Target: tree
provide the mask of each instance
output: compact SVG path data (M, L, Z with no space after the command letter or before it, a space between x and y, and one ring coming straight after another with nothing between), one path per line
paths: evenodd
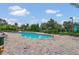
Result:
M54 19L51 18L47 23L48 34L49 33L59 33L61 28L61 25L57 23Z
M77 7L75 8L79 8L79 3L71 3L71 5Z
M14 26L16 27L16 31L18 31L19 30L18 23L15 23Z
M39 28L40 30L39 25L40 24L32 24L30 27L31 31L38 32L40 31Z
M71 26L71 30L73 33L73 23L74 25L73 21L73 17L70 17L71 21L72 19Z
M64 21L63 25L65 30L65 32L73 32L73 25L71 21Z
M47 24L46 23L42 23L40 26L40 31L45 32L46 32L47 26Z
M18 23L13 24L16 26L18 26Z
M0 25L4 25L5 23L5 25L8 24L5 19L0 18Z
M26 30L26 25L24 24L22 24L20 28L23 32L24 31Z
M26 24L26 30L29 31L30 31L29 24Z
M51 29L55 27L55 25L54 27L55 23L54 19L51 18L47 23L47 27L50 28L51 26Z
M5 19L0 18L0 31L5 31L6 29L6 25L8 24Z
M41 26L42 31L48 33L59 33L61 29L61 25L57 23L54 19L51 18L47 23L42 23Z

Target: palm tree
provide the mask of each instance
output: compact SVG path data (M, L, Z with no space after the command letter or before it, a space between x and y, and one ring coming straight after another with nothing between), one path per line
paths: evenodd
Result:
M70 17L70 18L72 21L72 26L71 27L73 32L73 17Z
M73 23L73 17L70 17L71 20L72 18L72 25Z
M64 27L65 33L67 30L67 21L64 21L63 25Z

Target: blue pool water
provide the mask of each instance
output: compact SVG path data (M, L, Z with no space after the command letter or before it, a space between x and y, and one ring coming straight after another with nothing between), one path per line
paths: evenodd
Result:
M49 35L43 34L39 34L28 32L18 32L23 36L21 37L28 38L52 38L54 37Z

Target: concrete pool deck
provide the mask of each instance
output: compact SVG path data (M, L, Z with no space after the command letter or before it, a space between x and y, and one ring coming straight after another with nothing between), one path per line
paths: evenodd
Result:
M51 39L52 40L46 39L29 39L21 37L19 34L13 33L6 33L8 37L7 38L6 40L5 38L5 42L4 46L5 48L3 53L1 54L4 55L79 55L79 37L67 36L61 35L63 36L59 35L53 35L56 37Z

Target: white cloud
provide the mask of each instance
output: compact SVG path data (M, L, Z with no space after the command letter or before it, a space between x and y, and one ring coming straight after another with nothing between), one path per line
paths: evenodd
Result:
M73 21L75 22L79 22L79 18L75 16L73 16Z
M48 9L45 11L47 14L55 14L61 11L58 10Z
M4 19L10 24L14 24L17 20L18 19L8 18L2 18Z
M29 20L31 24L32 24L36 23L34 24L40 23L38 24L44 23L48 21L48 19L42 18L38 18L34 16L33 15L31 20Z
M36 19L36 17L34 16L32 16L32 19Z
M75 16L73 16L73 22L79 22L79 18ZM72 20L68 18L68 19L63 20L60 22L58 23L63 24L64 21L72 21Z
M48 20L44 18L42 18L42 23L49 21Z
M18 6L10 6L9 9L14 11L15 10L21 10L22 8Z
M77 17L73 16L73 19L77 19Z
M19 6L11 6L10 5L9 10L11 10L10 14L16 16L23 16L31 14L30 13L27 9L23 8L22 8Z
M59 17L63 16L63 14L56 14L57 17Z
M68 19L64 20L62 20L58 23L60 24L63 24L64 21L71 21Z
M21 23L19 23L18 22L18 19L8 18L3 18L2 16L2 19L5 19L8 23L9 24L13 25L15 24L13 23L18 23L18 25L19 26L21 26Z

